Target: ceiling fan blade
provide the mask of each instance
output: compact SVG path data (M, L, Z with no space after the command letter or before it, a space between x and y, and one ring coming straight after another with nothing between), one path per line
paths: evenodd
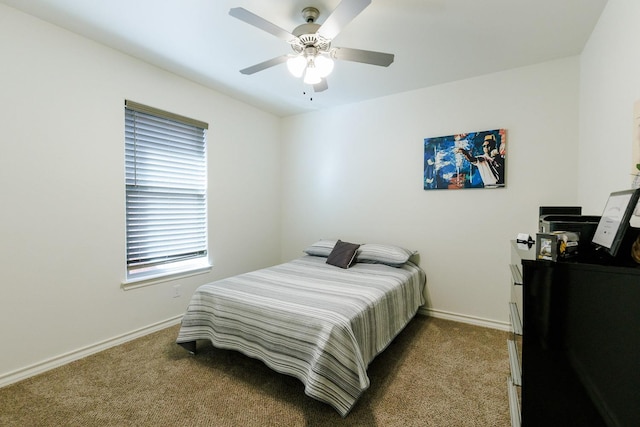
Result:
M324 91L328 89L328 84L326 79L322 79L320 83L313 85L314 92L320 92Z
M241 73L247 75L253 74L276 65L286 62L289 57L288 55L281 55L283 56L276 57L269 60L265 61L244 69L240 70Z
M297 38L296 36L261 17L241 7L238 7L229 9L229 15L230 15L242 21L269 33L281 39L290 43L294 42Z
M387 67L394 61L394 55L392 54L358 49L344 48L337 47L333 51L333 55L336 59L356 62Z
M371 0L343 0L330 15L321 26L318 30L317 33L326 39L333 40L345 26L364 10L371 2Z

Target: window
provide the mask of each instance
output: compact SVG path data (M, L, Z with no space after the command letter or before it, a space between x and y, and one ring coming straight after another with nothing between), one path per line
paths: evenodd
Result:
M206 166L206 136L207 124L125 100L125 152L126 174L126 254L128 282L195 270L209 266L207 257Z

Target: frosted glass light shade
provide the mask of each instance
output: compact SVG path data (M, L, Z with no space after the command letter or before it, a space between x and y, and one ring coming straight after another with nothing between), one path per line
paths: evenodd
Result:
M304 83L308 84L313 85L317 84L321 82L321 77L318 68L317 68L311 64L310 63L306 70L304 78Z
M323 78L329 75L332 71L334 67L334 61L327 57L322 55L318 55L314 61L315 65L320 77Z
M307 60L301 55L300 55L287 59L287 66L289 70L292 75L298 78L302 76L307 65Z

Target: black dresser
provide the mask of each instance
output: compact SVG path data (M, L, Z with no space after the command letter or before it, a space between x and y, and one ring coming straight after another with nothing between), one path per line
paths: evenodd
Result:
M577 262L556 262L535 260L535 246L528 250L519 249L512 241L512 271L514 277L510 308L514 333L509 349L512 365L510 383L510 397L512 409L512 424L528 427L539 426L640 426L640 268L611 266ZM522 317L520 337L516 332L518 317ZM519 417L513 416L519 407Z

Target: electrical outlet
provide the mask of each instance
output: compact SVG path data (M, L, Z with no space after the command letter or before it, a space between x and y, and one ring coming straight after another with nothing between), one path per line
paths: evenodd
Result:
M181 296L181 286L178 284L174 285L173 286L173 298L177 298Z

